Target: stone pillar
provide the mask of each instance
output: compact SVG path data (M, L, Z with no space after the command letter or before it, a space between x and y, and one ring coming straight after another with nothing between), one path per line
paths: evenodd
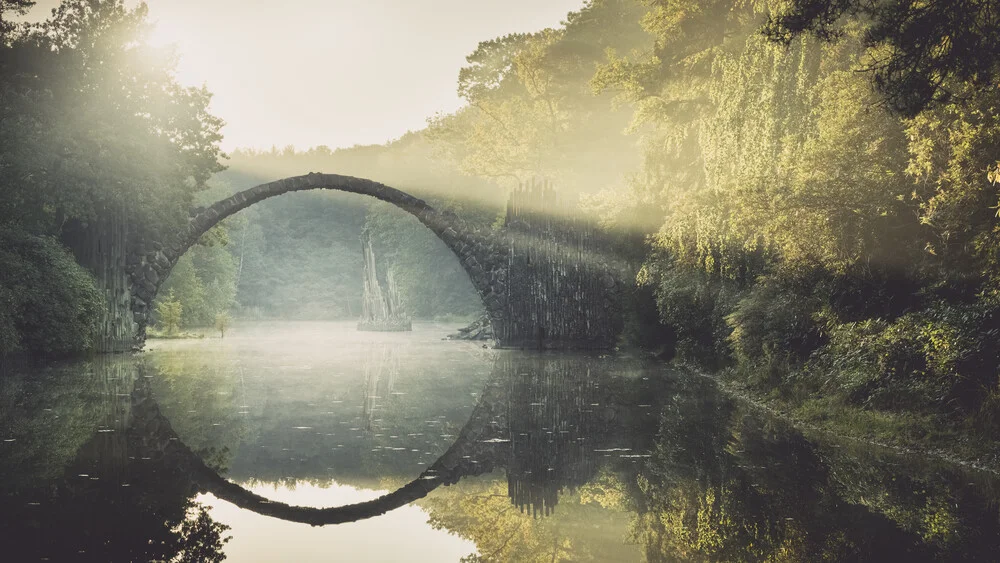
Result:
M96 351L103 353L132 351L137 327L133 320L131 286L127 268L128 247L130 234L128 222L120 210L107 209L95 220L86 224L74 219L64 227L62 239L64 244L72 251L77 262L86 268L94 275L97 286L104 296L106 305L100 323L101 330L95 346Z

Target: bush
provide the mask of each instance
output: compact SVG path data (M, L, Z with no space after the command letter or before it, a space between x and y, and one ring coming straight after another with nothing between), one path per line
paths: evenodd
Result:
M742 363L758 364L762 362L769 363L780 356L796 362L804 361L823 341L823 332L817 318L824 304L822 299L814 295L812 290L802 291L778 278L764 278L743 298L739 301L734 311L725 318L732 330L729 340L736 358Z
M827 275L827 279L821 282L824 288L831 311L843 322L855 322L873 318L894 319L909 312L926 307L926 284L901 271L888 268L878 268L866 263L858 263L847 267L843 272Z
M22 352L31 354L64 355L83 352L93 348L97 336L104 303L91 275L74 261L71 255L53 238L35 236L13 229L0 229L0 354Z
M851 403L892 410L930 409L964 417L977 414L997 387L997 371L1000 364L1000 349L996 343L997 329L993 309L982 305L954 305L938 303L927 309L906 314L891 322L878 319L839 325L831 330L829 344L816 357L809 369L816 377L836 386L835 390Z
M671 328L676 336L676 354L678 358L697 362L708 367L717 367L729 361L729 351L726 343L731 330L725 319L735 306L736 290L732 284L712 278L704 272L687 270L679 267L671 267L660 273L656 291L656 301L662 323Z
M176 299L173 289L168 291L166 297L157 301L156 306L156 312L159 320L158 324L161 325L166 335L172 336L177 334L181 325L184 307L180 301Z
M221 312L216 315L215 323L215 327L220 333L220 338L224 338L225 333L228 329L231 323L231 319L228 313L224 312Z

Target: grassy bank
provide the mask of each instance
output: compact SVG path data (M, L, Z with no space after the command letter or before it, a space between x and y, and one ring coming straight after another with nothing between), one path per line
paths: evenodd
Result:
M149 328L147 331L147 339L202 339L206 337L206 333L184 331L176 332L161 331L154 328Z
M832 397L813 397L799 401L780 396L777 392L764 393L735 378L732 370L724 370L713 377L725 392L764 411L788 421L806 433L817 432L867 444L888 448L905 453L919 453L936 457L952 462L996 473L1000 472L1000 442L982 436L973 428L967 425L958 425L940 414L867 410Z

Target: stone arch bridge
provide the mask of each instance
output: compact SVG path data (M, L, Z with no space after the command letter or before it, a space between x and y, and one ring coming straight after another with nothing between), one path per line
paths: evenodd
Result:
M613 346L619 324L615 301L616 283L603 262L587 256L579 241L561 240L561 248L547 233L534 233L508 228L497 231L472 225L453 213L436 209L424 201L401 191L371 180L333 174L311 173L267 183L239 192L193 214L187 226L168 241L147 241L143 246L146 253L128 257L125 268L132 316L135 347L142 348L152 311L152 304L161 286L180 257L208 231L224 219L265 199L293 192L322 189L366 195L391 204L412 215L435 234L456 256L482 301L498 346L529 348L607 348ZM529 270L515 267L520 262L531 263L532 258L536 265ZM540 261L549 264L542 276L537 265ZM512 216L512 205L508 205L508 224Z

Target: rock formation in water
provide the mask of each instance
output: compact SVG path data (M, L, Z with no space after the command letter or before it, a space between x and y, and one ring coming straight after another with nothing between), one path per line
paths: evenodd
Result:
M378 274L374 251L369 233L365 232L362 237L362 246L364 258L363 308L361 318L358 323L358 330L367 331L408 331L412 330L411 320L404 311L391 268L386 270L386 289L383 290Z

